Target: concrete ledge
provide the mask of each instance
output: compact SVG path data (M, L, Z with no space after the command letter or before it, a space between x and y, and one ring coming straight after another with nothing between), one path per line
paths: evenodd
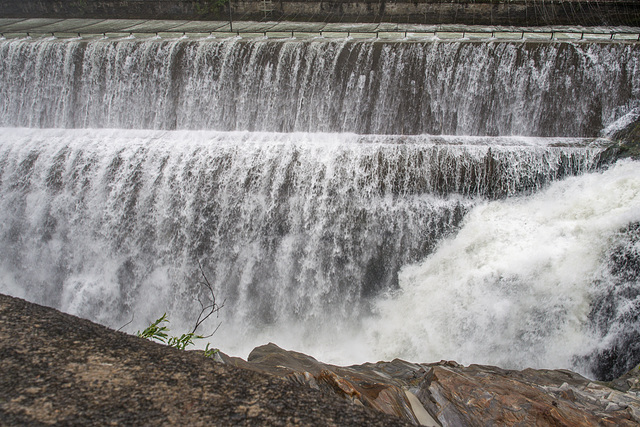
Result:
M400 41L423 40L480 41L490 39L497 41L563 42L640 43L640 28L574 27L516 27L453 25L396 24L392 23L322 23L236 21L232 27L228 21L190 21L123 19L106 19L0 18L0 37L11 38L34 37L81 38L88 39L97 37L120 38L132 35L138 38L152 37L171 38L186 36L190 38L240 36L244 38L258 37L303 39L317 37L331 38L376 39L387 41Z

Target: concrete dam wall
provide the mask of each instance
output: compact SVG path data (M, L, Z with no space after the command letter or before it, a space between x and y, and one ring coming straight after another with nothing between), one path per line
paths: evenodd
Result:
M602 0L597 2L577 0L416 0L398 0L392 1L376 0L200 0L29 0L18 2L11 0L0 0L0 16L5 18L38 17L61 18L114 18L215 20L226 19L241 20L272 20L338 22L385 22L435 24L496 25L571 25L592 26L596 25L629 26L640 26L640 3L634 0Z

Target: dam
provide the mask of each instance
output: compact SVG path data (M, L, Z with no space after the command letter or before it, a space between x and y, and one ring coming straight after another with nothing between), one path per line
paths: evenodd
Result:
M638 29L497 27L360 24L234 23L229 22L29 19L4 19L0 25L0 291L133 332L167 312L173 330L188 330L206 297L200 284L200 264L225 308L206 327L223 324L211 340L225 352L242 354L267 341L340 363L399 357L419 361L454 359L460 362L575 369L591 377L608 378L637 363L638 350L626 345L636 339L638 282L638 224L640 220L640 165L632 160L604 167L599 156L608 144L607 135L640 115L640 46Z

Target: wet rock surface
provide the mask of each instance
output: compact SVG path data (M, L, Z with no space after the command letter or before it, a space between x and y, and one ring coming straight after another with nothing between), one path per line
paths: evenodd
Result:
M549 425L586 426L607 425L630 426L640 424L640 404L637 369L609 384L595 383L575 373L564 370L540 370L528 369L520 371L506 370L490 366L471 365L467 368L449 360L431 364L416 364L398 360L347 367L340 367L322 363L304 354L283 350L272 343L255 349L248 357L248 361L221 355L222 360L228 364L284 377L294 383L301 384L383 412L396 415L415 424L451 426L504 425Z
M203 356L202 352L181 351L103 327L85 320L15 298L0 295L0 425L243 425L325 425L400 426L409 424L398 418L362 408L305 386L293 384L275 376L262 374L216 362Z
M640 108L636 108L628 114L628 123L612 132L607 136L611 143L607 149L601 154L601 163L606 165L615 162L620 159L625 159L640 160Z
M444 363L430 366L421 385L418 396L443 425L488 425L491 421L500 425L543 425L588 426L604 425L631 426L640 423L640 400L635 393L620 393L604 385L596 384L570 371L556 370L536 370L510 371L488 366L473 365L466 367Z
M403 418L415 424L438 425L426 411L413 393L421 377L415 374L421 366L398 360L388 362L370 363L348 367L341 367L322 363L310 356L297 352L284 350L271 343L253 350L246 361L220 354L223 362L242 368L284 377L293 383L305 385L329 395L336 395L348 401L389 414Z

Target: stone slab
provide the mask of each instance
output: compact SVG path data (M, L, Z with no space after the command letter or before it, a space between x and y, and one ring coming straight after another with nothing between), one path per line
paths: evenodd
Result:
M12 22L8 22L5 24L0 24L0 31L5 32L19 32L23 31L36 30L53 24L60 23L67 20L59 19L31 18L33 19L24 19L16 20Z

